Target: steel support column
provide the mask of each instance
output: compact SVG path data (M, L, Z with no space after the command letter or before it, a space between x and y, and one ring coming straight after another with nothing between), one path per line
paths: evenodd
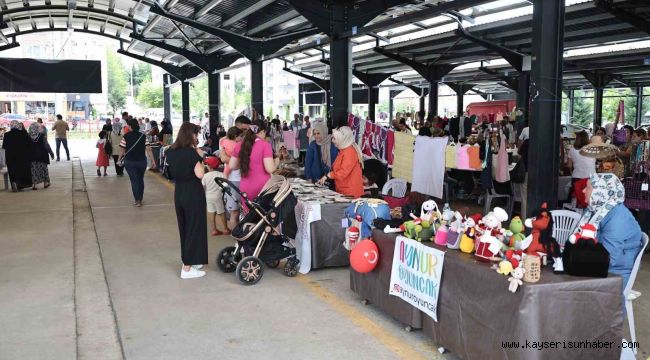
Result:
M533 56L534 60L532 75L534 87L530 93L534 95L532 103L532 116L529 123L530 135L528 154L529 161L528 172L528 194L521 194L527 197L527 204L525 216L532 214L543 202L547 202L551 210L557 206L558 190L560 134L561 125L562 85L565 4L564 0L549 1L541 0L535 0L532 25L533 33Z
M429 89L428 112L428 120L432 120L437 115L438 107L439 83L436 81L429 81ZM422 125L424 120L424 116L420 120Z
M568 112L569 122L570 123L574 116L575 102L575 90L571 89L568 94L569 104Z
M351 56L352 52L351 45L348 38L333 38L330 49L330 59L331 63L330 70L330 90L332 111L331 116L333 128L347 124L347 116L351 109L352 97L352 75ZM337 10L336 6L333 13L336 20ZM339 16L344 16L340 13Z
M636 91L637 99L636 105L635 128L637 128L641 125L641 121L643 116L643 87L642 86L638 87L637 87Z
M190 85L189 81L185 80L181 81L182 104L182 121L185 122L189 122L190 120L190 98L189 89Z
M593 127L594 133L596 128L602 126L602 111L603 101L604 87L598 87L594 89L594 108Z
M522 72L518 79L518 86L516 90L517 92L517 107L523 109L526 114L529 108L530 98L530 72Z
M419 95L419 110L418 112L420 119L424 119L426 115L425 99L426 95L424 93L421 93L420 97Z
M172 82L171 79L171 75L166 72L163 76L163 100L164 118L171 122L171 114L172 104L171 89L170 87Z
M217 134L217 128L220 123L220 73L213 73L208 75L208 97L209 119L209 131L211 138ZM213 140L216 140L216 136Z
M250 65L251 71L251 97L252 107L260 116L264 117L263 108L263 61L251 61Z

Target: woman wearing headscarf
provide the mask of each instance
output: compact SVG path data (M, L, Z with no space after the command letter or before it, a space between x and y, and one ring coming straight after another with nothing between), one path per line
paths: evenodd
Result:
M312 136L313 140L309 145L306 156L305 165L305 178L313 182L317 181L322 177L329 172L338 154L338 149L332 145L332 135L328 135L328 128L324 121L315 121L312 125Z
M32 186L30 154L31 141L21 122L15 120L10 122L10 131L4 135L3 144L6 154L6 163L11 184L12 190L15 192L28 187Z
M50 160L48 156L49 153L42 125L38 123L32 123L29 128L28 134L32 142L30 149L31 170L32 184L32 189L36 190L39 183L44 183L44 188L48 188L50 185L50 181L48 167ZM53 160L53 154L50 154Z
M621 182L616 175L608 173L591 174L584 191L585 197L588 201L588 206L581 220L580 225L588 223L597 227L597 240L604 245L610 255L609 272L621 275L624 279L624 287L626 286L636 258L642 246L642 233L639 225L631 213L624 205L625 191Z
M322 186L328 179L334 180L336 192L345 195L357 198L362 196L364 192L362 172L363 166L363 159L361 151L354 141L354 136L352 130L346 126L333 130L333 142L340 151L332 165L332 170L320 179L318 182Z
M158 125L156 121L150 121L149 124L150 128L147 133L147 142L146 153L149 163L149 170L153 171L157 171L157 162L155 157L153 151L159 151L159 147L160 141L159 142L160 131Z
M112 124L112 130L109 135L108 139L111 144L112 150L112 157L114 161L115 169L117 176L124 176L124 167L119 165L118 162L121 152L120 143L123 137L122 129L122 125L117 117L116 119L117 121Z

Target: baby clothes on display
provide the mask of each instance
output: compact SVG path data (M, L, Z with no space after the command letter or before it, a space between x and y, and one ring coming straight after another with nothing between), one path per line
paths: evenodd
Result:
M413 170L413 156L415 136L406 133L394 132L395 141L393 169L392 171L393 177L405 179L408 182L412 182Z
M413 162L413 178L411 190L439 198L443 198L443 186L445 170L445 150L448 139L439 137L433 138L422 136L417 136L415 143L415 150Z
M465 146L457 146L456 149L456 157L457 169L465 170L469 170L470 169L469 162L469 156L467 150L468 146L464 145Z
M477 170L481 170L482 166L480 158L480 148L477 144L472 146L468 146L467 152L469 157L469 165L470 169Z
M457 155L456 150L458 146L454 143L450 143L446 148L445 153L445 167L448 168L457 168Z

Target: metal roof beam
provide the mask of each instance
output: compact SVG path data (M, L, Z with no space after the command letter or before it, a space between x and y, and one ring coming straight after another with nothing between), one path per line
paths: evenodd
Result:
M598 8L613 15L618 20L629 24L638 29L650 35L650 22L643 18L632 12L625 11L619 8L613 1L609 0L594 0L594 5Z
M459 36L466 39L487 49L495 52L501 56L520 73L531 70L531 56L519 53L500 45L494 43L473 35L460 26L455 33Z
M266 22L258 25L253 28L248 30L247 34L252 35L258 33L269 28L273 27L300 16L298 12L294 10L291 10L279 16L277 16Z
M148 63L152 65L157 66L166 71L177 79L181 81L186 81L191 78L198 76L202 71L196 68L187 66L181 67L161 62L150 58L125 51L126 50L119 49L117 52L120 54L127 56L140 61Z
M146 22L118 13L111 11L95 8L86 7L80 6L76 6L72 9L82 12L87 12L109 16L125 21L129 22L134 23L141 26L145 26ZM28 7L18 7L2 11L2 15L9 15L17 13L35 11L39 11L68 10L72 8L67 5L33 5Z
M391 59L406 65L410 67L428 81L432 82L439 81L459 64L424 64L391 52L385 50L379 47L375 47L373 50Z
M263 39L247 37L224 29L215 27L175 14L171 13L154 3L151 8L151 12L155 13L168 19L197 29L220 38L229 45L248 59L255 60L264 60L265 56L272 54L294 40L313 35L320 31L312 29L292 33L286 35Z
M211 0L211 1L200 9L195 13L194 18L197 19L205 15L206 14L223 1L224 0Z
M407 83L401 81L393 78L391 77L389 80L396 83L404 86L413 91L414 93L420 97L427 96L429 92L429 88L427 87L422 87Z
M6 45L0 46L0 52L14 48L19 47L20 45L19 43L14 41L15 42L10 43Z
M286 66L282 69L285 71L295 75L306 79L312 82L322 89L326 91L330 91L330 80L316 77L305 73L292 70Z
M260 0L248 8L241 11L229 18L224 20L221 26L225 28L230 26L261 9L274 2L276 0Z

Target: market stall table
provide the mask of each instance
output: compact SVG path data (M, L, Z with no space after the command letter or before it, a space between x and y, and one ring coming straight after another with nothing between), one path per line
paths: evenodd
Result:
M553 274L551 269L543 268L541 279L538 283L524 283L515 294L509 292L507 278L490 269L490 264L476 261L472 255L428 244L439 249L446 250L438 306L438 323L434 321L397 297L388 294L393 252L397 235L374 230L373 238L379 248L380 258L378 265L371 274L359 274L351 269L351 289L402 323L415 328L419 327L438 344L464 359L601 359L618 359L620 351L619 346L623 336L622 278L614 275L604 278L587 278ZM536 349L510 348L503 346L503 342L517 342L520 347L537 345L546 340L546 346L558 345L556 349L547 348L542 351ZM568 349L568 345L582 345L583 349ZM594 347L584 349L588 340ZM606 342L609 348L603 347Z
M298 178L290 179L293 192L298 199L298 203L295 210L298 229L294 242L296 247L297 256L300 261L300 272L305 274L314 269L329 267L345 266L349 265L349 257L348 252L343 245L346 230L341 226L345 208L349 205L351 200L331 190L317 186L307 181Z

